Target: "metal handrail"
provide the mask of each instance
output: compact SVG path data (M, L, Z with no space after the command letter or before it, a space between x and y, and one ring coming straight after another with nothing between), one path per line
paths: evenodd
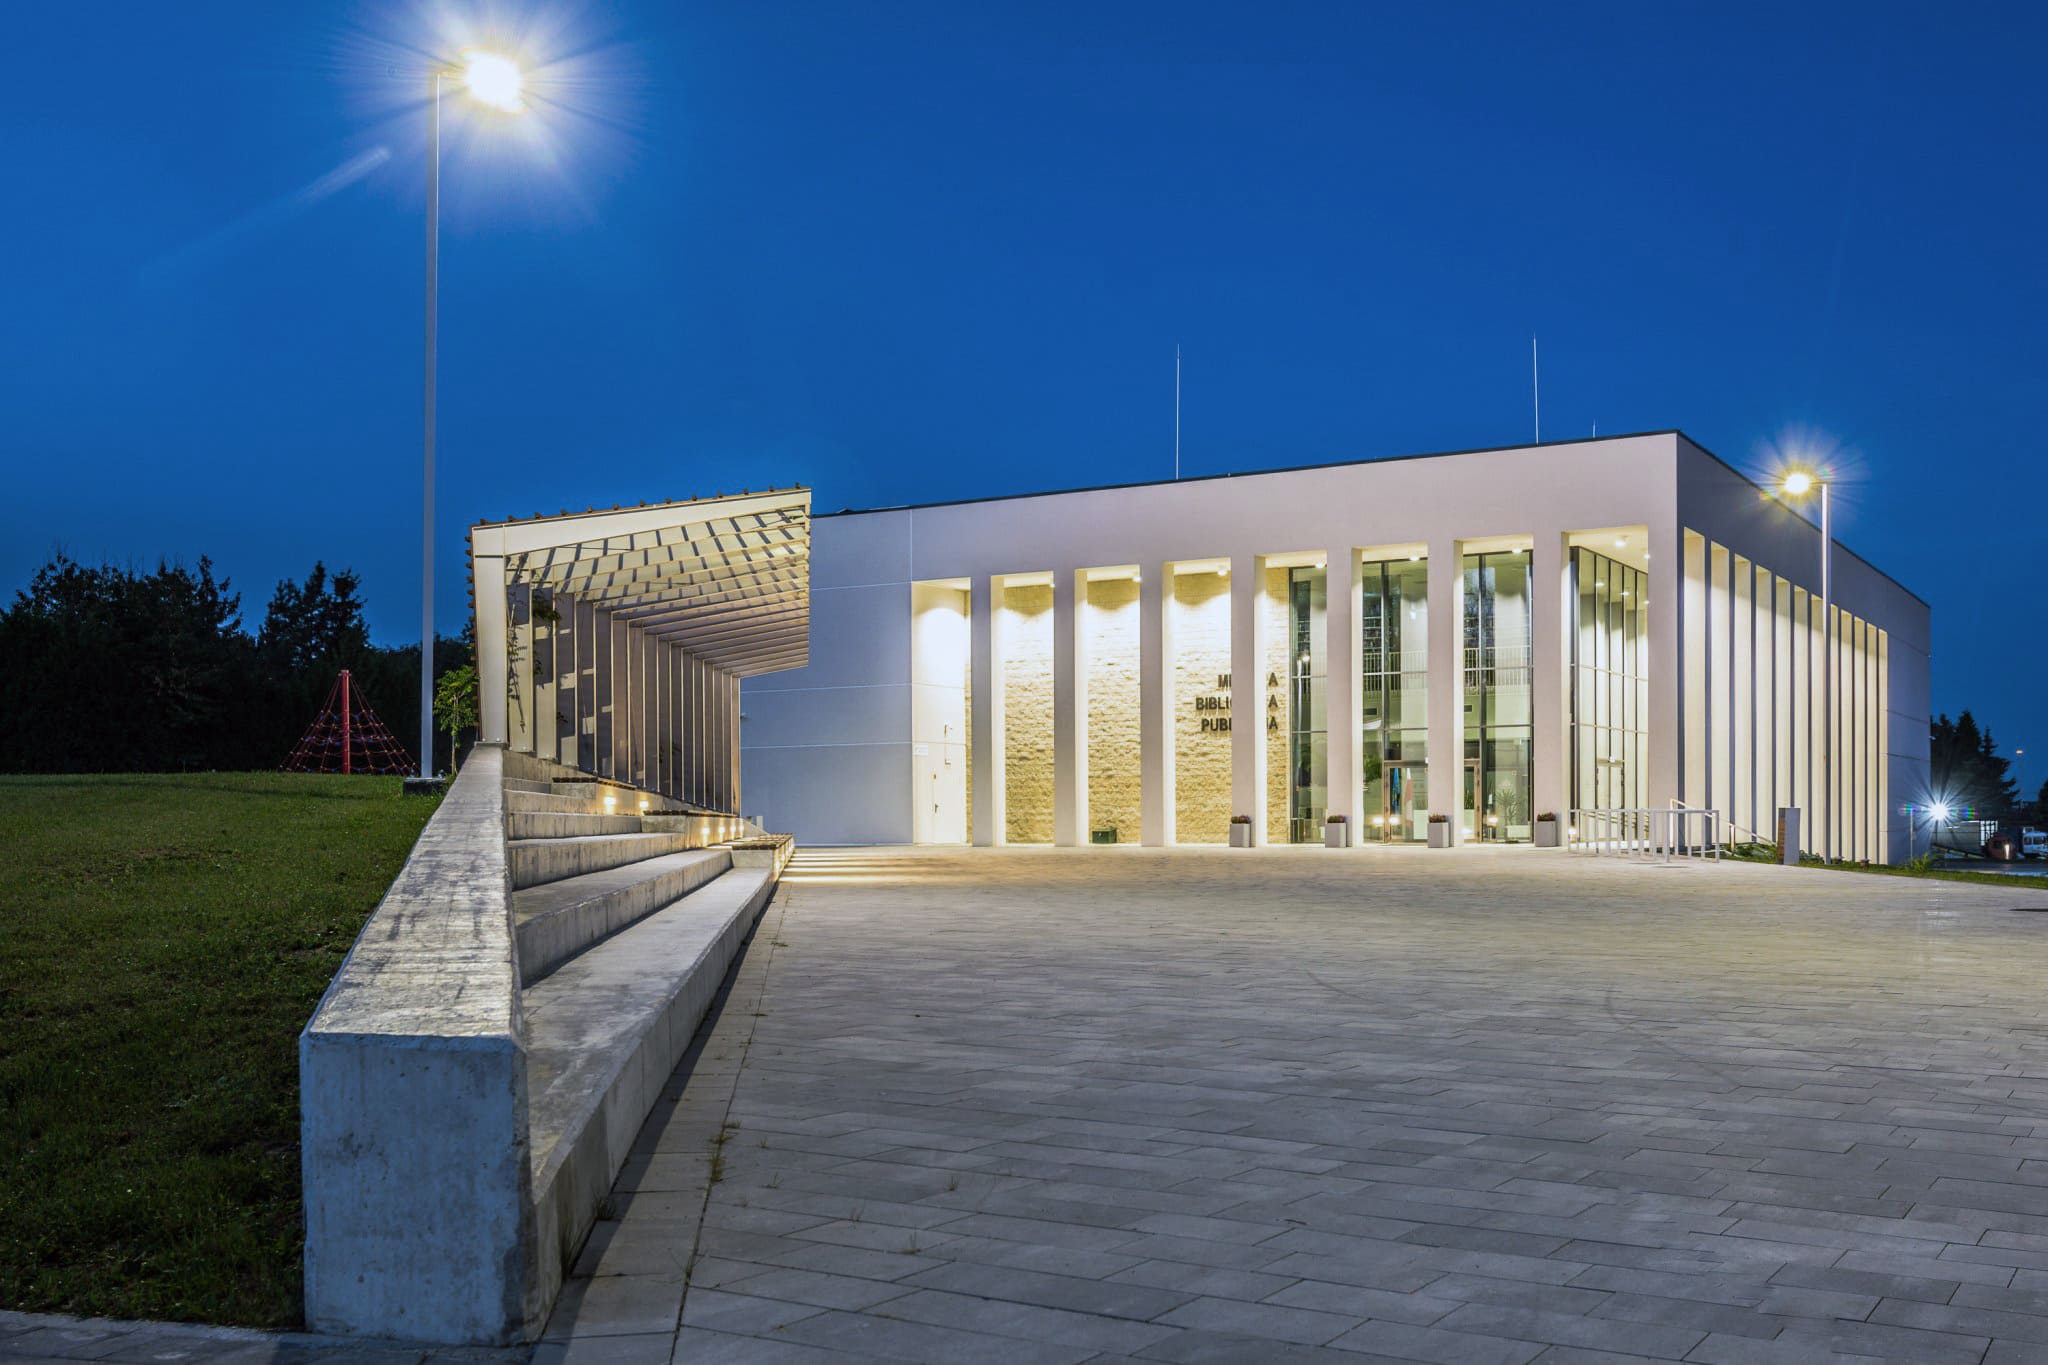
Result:
M1688 808L1674 801L1669 807L1607 808L1572 808L1568 828L1567 851L1595 856L1621 856L1670 862L1680 858L1720 859L1722 815L1712 808Z

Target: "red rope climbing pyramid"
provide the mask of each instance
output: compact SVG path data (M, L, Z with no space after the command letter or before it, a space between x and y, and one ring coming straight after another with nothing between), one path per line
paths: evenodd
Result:
M352 694L350 672L345 669L340 672L322 708L282 767L283 771L395 774L406 774L415 770L412 758L358 694Z

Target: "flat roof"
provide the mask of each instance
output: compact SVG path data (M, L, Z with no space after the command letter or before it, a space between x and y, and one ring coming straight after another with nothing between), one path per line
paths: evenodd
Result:
M913 511L1057 496L1138 489L1306 472L1427 459L1545 449L1667 436L1682 440L1764 495L1770 490L1679 428L1666 428L1597 436L1438 451L1412 452L1278 467L1050 489L864 508L843 508L835 512L813 512L813 520L904 511ZM1924 605L1930 605L1905 585L1837 538L1834 545Z

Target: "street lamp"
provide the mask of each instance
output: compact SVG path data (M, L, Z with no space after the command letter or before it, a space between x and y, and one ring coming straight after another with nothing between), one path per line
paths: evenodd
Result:
M1801 498L1817 486L1819 490L1823 637L1823 693L1822 786L1827 795L1828 818L1822 822L1823 848L1822 863L1831 863L1835 812L1831 776L1833 691L1832 687L1831 536L1829 502L1829 483L1826 477L1795 469L1785 475L1782 482L1783 491L1790 498Z
M445 79L460 77L473 100L507 114L523 110L523 75L517 63L504 55L475 51L464 56L462 66L437 68L432 75L427 194L427 230L425 288L422 613L419 777L423 782L432 778L434 663L434 517L437 372L438 241L442 87Z

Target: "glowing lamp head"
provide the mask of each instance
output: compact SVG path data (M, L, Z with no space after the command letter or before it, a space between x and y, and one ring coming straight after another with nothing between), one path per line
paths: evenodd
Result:
M523 75L518 65L508 57L494 53L478 52L469 54L463 61L462 76L469 93L481 103L507 113L518 112L526 106L523 97Z
M1784 491L1790 496L1796 497L1803 496L1812 489L1814 481L1812 475L1802 471L1796 471L1786 475L1783 481Z
M1952 814L1948 803L1936 803L1930 809L1930 815L1935 822L1947 822Z

